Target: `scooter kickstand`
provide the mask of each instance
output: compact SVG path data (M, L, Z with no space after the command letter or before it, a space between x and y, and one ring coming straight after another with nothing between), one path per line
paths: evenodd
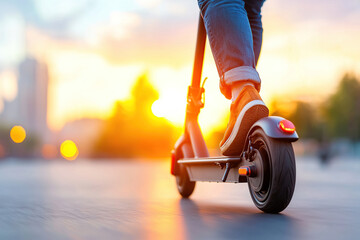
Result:
M224 174L222 178L222 182L225 182L228 176L229 172L231 168L231 164L230 163L226 163L226 166Z

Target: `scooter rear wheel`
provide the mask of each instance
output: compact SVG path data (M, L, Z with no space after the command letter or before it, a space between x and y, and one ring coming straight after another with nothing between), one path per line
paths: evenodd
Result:
M265 212L270 213L276 213L280 212L286 208L290 202L295 188L296 176L295 155L291 143L277 140L267 136L262 129L256 129L251 136L254 155L251 162L256 168L256 177L248 177L248 185L251 197L256 207Z
M176 176L176 183L178 191L183 198L187 198L193 193L196 183L197 182L192 181L191 182L186 169L182 164L179 164L178 167L178 173ZM176 160L178 160L184 158L184 154L180 150L176 155Z

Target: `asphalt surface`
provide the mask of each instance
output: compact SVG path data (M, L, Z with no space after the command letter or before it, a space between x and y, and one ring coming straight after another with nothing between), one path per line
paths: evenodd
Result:
M280 214L265 214L258 210L252 202L246 184L236 184L198 183L190 200L181 199L177 192L173 178L169 173L169 166L167 162L127 162L76 160L70 163L64 160L44 161L25 161L10 159L0 162L0 239L162 239L360 239L360 159L334 161L325 167L310 159L297 158L297 184L292 203Z

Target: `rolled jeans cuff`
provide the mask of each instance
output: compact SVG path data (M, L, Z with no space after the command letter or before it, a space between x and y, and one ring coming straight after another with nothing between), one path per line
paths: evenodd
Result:
M260 91L261 81L260 77L258 73L254 68L247 66L240 66L242 67L237 67L230 70L226 72L221 76L220 81L220 89L222 93L227 99L231 99L231 85L235 83L236 82L246 81L247 82L252 82L257 90Z

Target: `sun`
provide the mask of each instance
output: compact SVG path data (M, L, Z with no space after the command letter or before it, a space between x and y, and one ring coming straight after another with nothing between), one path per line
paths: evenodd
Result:
M183 124L184 119L185 115L185 109L186 103L183 99L177 98L160 98L153 103L151 107L152 112L156 117L160 118L164 118L168 120L173 124L175 125L179 125Z
M164 107L163 109L162 102L158 100L157 100L152 104L151 108L152 112L155 116L160 118L165 116Z

